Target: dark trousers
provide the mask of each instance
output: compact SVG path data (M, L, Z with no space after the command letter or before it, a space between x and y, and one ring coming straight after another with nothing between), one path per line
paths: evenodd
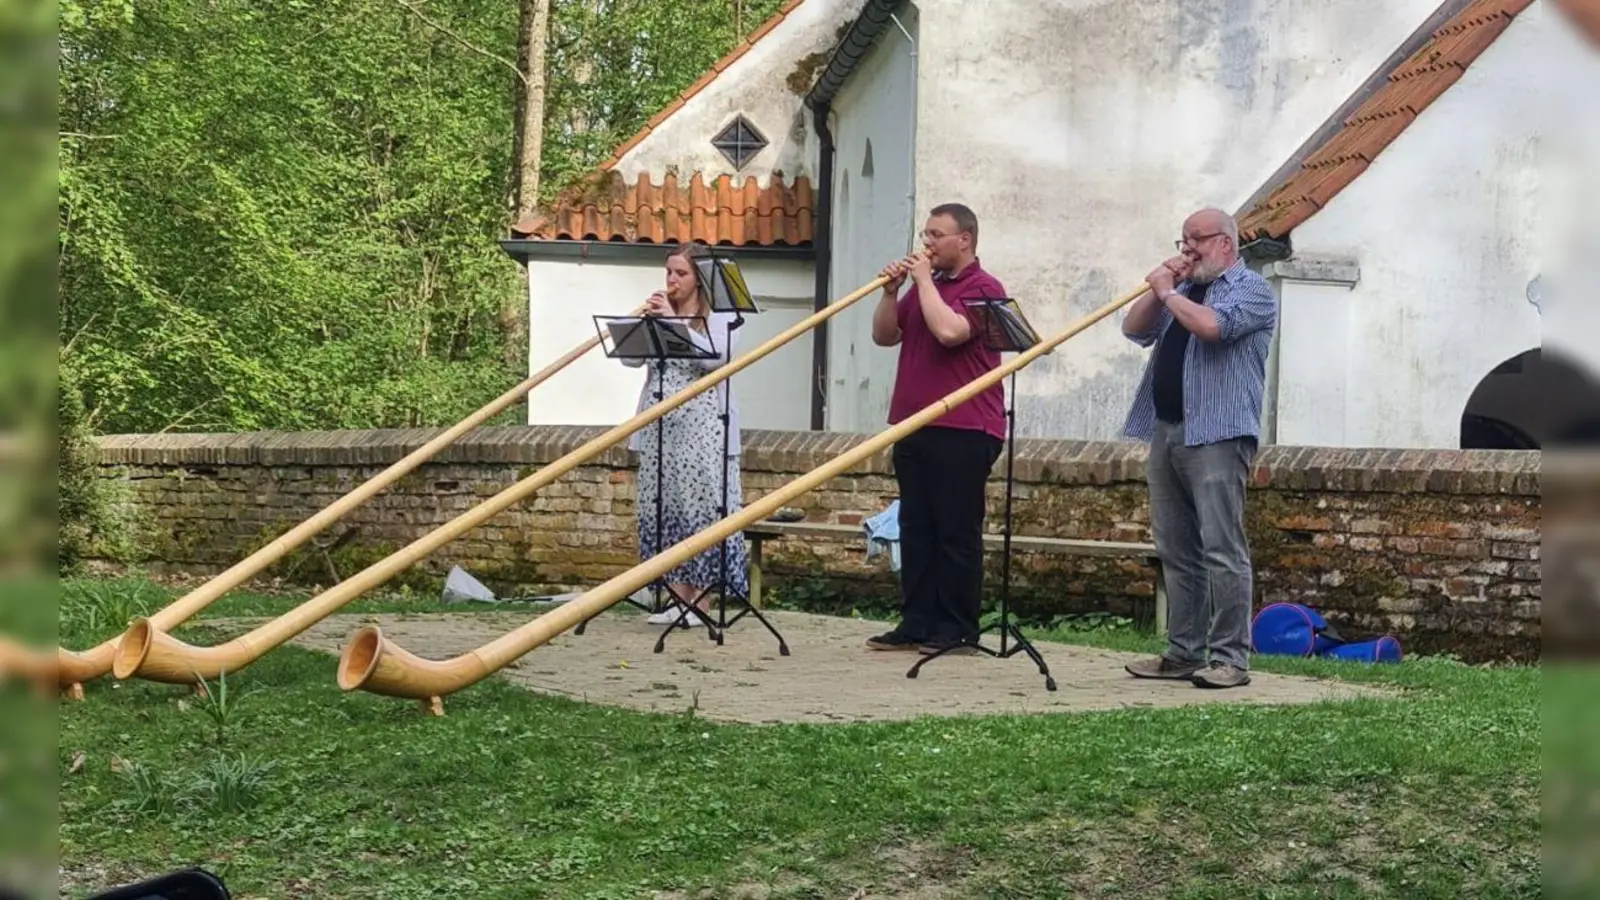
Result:
M954 641L974 636L978 630L983 572L983 532L986 480L1002 446L1002 441L981 431L926 426L894 445L892 460L900 491L899 525L901 550L902 633L916 641Z

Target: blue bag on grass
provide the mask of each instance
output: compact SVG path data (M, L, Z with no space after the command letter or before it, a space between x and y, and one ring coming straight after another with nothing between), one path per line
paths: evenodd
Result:
M1344 644L1330 649L1324 655L1330 658L1368 662L1399 662L1402 657L1401 647L1397 639L1392 636L1385 635L1374 640Z
M1398 640L1388 634L1373 640L1356 642L1347 641L1314 610L1301 604L1287 603L1273 603L1261 609L1251 623L1251 642L1254 652L1267 655L1284 655L1302 657L1319 657L1372 662L1398 662L1402 655Z

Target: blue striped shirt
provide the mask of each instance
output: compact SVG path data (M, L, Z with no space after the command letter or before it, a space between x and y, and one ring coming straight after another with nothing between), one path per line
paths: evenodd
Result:
M1183 377L1185 445L1196 446L1243 436L1259 439L1266 365L1277 314L1276 298L1265 279L1238 260L1212 283L1205 298L1217 319L1220 340L1213 342L1191 337L1185 353ZM1153 370L1157 349L1146 366L1125 424L1125 436L1147 442L1153 438L1156 417L1153 393ZM1172 312L1163 303L1152 329L1129 337L1142 348L1157 345L1173 320ZM1187 297L1190 283L1186 281L1175 287Z

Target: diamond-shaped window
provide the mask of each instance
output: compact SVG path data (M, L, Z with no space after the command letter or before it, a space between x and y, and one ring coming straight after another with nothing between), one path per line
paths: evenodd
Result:
M742 170L749 160L767 146L767 141L743 115L739 115L712 139L712 144L732 163L736 170Z

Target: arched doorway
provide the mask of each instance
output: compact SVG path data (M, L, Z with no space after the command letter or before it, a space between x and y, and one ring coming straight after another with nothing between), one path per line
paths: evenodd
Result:
M1577 362L1558 353L1534 348L1502 362L1483 378L1470 396L1461 420L1460 443L1461 449L1534 449L1600 445L1600 382Z

